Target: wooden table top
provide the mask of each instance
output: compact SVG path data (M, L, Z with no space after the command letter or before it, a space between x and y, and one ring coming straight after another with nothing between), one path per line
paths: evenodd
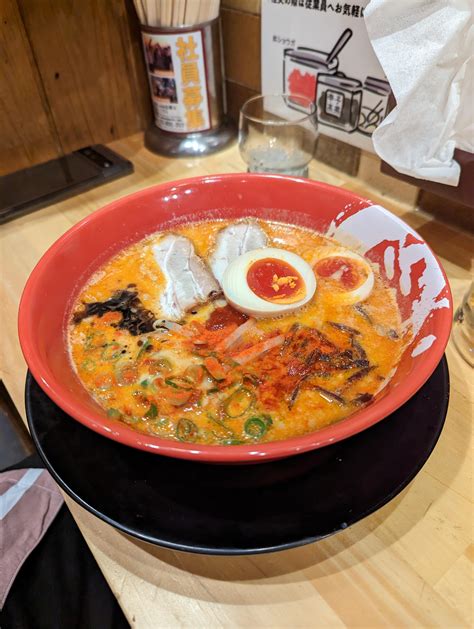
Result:
M88 513L68 498L67 503L130 623L136 628L245 626L250 627L471 627L473 622L471 597L474 555L472 539L472 371L449 342L447 354L451 378L451 399L445 427L434 452L422 470L403 492L383 508L348 529L322 541L301 548L261 556L221 557L194 555L151 546L124 535ZM0 376L24 418L24 386L26 367L19 345L16 322L19 299L27 277L45 250L65 231L89 213L119 197L160 182L204 174L244 171L236 146L213 156L196 159L168 159L153 155L144 148L140 134L109 145L135 164L134 174L16 220L0 227L0 306L2 335L0 361ZM400 216L423 236L440 258L451 283L455 305L459 304L469 285L474 238L388 198L384 198L355 179L315 161L310 170L311 178L344 187L376 201Z

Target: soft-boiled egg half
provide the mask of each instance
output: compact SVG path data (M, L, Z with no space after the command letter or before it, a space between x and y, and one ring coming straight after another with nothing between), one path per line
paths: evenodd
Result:
M235 308L247 314L257 317L265 317L282 315L293 311L307 304L312 298L316 289L316 277L310 265L298 255L283 249L267 247L250 251L236 258L225 270L222 280L222 287L227 301Z
M374 285L374 273L368 261L360 255L346 249L335 248L328 251L323 249L316 257L316 261L313 265L314 272L323 287L331 291L331 297L333 301L343 304L353 304L366 300L371 293Z

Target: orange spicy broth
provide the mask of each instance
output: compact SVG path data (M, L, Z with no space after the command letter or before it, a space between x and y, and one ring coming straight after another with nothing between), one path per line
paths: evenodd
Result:
M283 317L260 319L229 348L225 348L226 338L248 319L219 299L192 308L173 329L134 334L118 326L122 316L119 312L106 312L71 321L69 328L69 345L72 362L84 386L111 417L143 432L169 439L210 444L235 444L280 440L314 431L343 419L371 401L390 376L407 341L393 293L383 282L376 268L372 266L376 278L370 297L360 304L345 305L333 297L336 293L331 278L319 277L315 296L304 308ZM157 233L125 249L102 267L82 290L73 308L73 313L81 312L86 304L108 300L120 290L134 291L148 314L160 318L159 299L165 285L165 279L152 254L152 242L161 235ZM313 266L323 251L344 249L340 244L308 229L267 221L256 221L269 237L268 246L283 248L298 254ZM172 230L191 239L198 254L206 260L212 251L217 232L231 222L227 221L208 221L180 226ZM264 352L268 340L284 341Z

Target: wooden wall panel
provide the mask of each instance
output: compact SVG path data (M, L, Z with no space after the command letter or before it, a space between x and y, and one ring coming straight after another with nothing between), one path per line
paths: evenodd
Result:
M222 8L221 14L224 50L225 70L227 79L258 92L261 88L261 61L260 28L261 20L260 16Z
M48 110L34 58L21 18L16 0L0 0L0 175L57 157L61 150L55 138L54 129L48 116Z
M133 29L129 5L123 0L18 0L22 16L33 47L54 121L64 152L68 152L92 143L104 143L133 133L143 128L149 114L148 90L138 35Z

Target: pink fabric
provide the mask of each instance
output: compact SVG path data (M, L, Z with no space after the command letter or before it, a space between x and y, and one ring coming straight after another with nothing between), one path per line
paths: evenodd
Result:
M0 474L0 610L3 606L9 590L18 572L26 559L40 541L55 517L63 503L63 498L56 484L47 471L43 470L12 470Z

